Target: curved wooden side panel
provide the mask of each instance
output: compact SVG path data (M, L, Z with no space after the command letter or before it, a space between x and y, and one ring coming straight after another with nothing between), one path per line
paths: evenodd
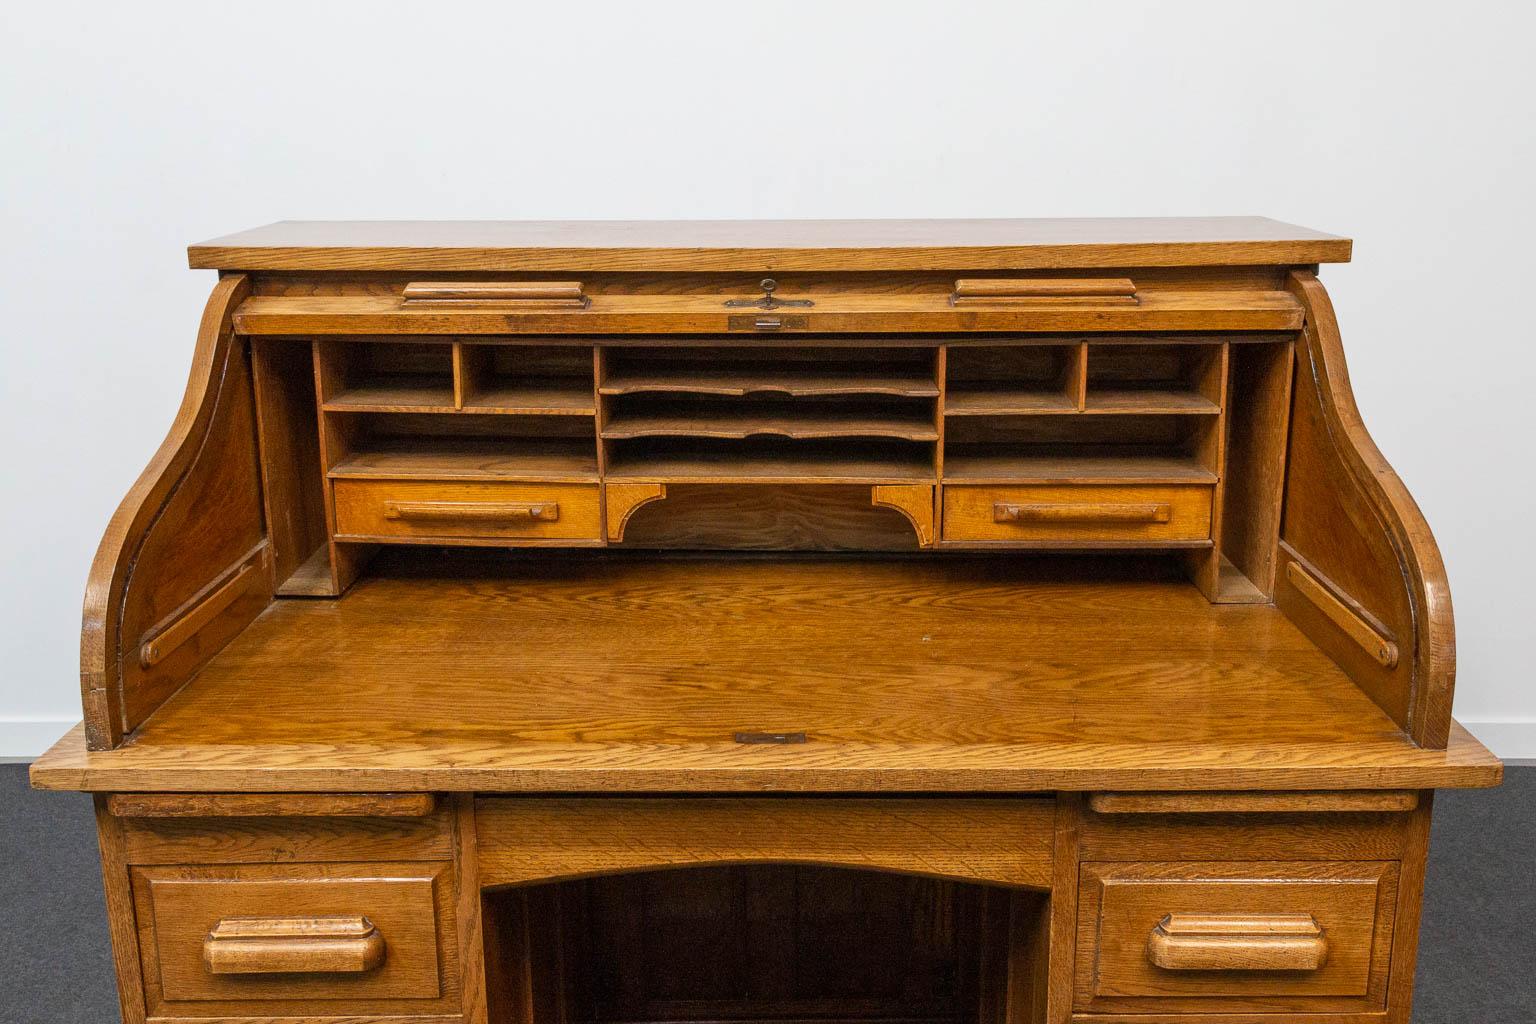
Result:
M115 512L91 566L84 603L81 651L81 681L88 742L92 750L115 747L271 601L272 584L263 517L249 364L232 331L232 311L250 292L244 275L231 275L218 281L203 315L187 390L167 437Z
M1449 590L1441 555L1421 511L1368 434L1352 394L1336 319L1327 293L1312 271L1293 271L1287 287L1304 304L1305 324L1298 360L1275 599L1280 608L1423 747L1443 750L1448 741L1455 668L1454 626ZM1402 654L1383 655L1393 647Z

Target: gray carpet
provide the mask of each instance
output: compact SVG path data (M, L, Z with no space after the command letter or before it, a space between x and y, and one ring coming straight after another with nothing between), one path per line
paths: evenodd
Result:
M1443 792L1437 798L1418 970L1414 1024L1529 1024L1536 1019L1536 830L1536 767L1509 768L1504 786L1495 791ZM118 1020L90 801L80 794L39 793L28 790L24 765L0 764L0 981L0 1020L17 1024L102 1024Z

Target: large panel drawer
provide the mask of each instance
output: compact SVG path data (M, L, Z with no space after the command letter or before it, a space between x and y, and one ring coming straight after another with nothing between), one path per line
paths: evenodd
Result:
M1210 539L1212 486L1203 485L1045 485L1011 486L945 485L943 501L943 534L945 541L1058 543L1086 542L1196 542Z
M1079 1012L1367 1011L1384 1009L1398 871L1396 862L1257 862L1087 863L1081 867L1074 1000Z
M337 535L361 537L441 539L494 539L599 540L601 536L600 500L597 485L496 482L336 480L334 487Z
M403 1014L452 1012L457 1006L451 872L449 863L136 866L131 873L147 1000L153 1016L296 1015L374 1012Z

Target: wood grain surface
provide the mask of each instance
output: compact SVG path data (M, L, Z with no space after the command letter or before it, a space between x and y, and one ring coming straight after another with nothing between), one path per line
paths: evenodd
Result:
M805 343L818 333L857 332L1039 331L1044 332L1133 331L1294 331L1303 325L1297 299L1283 291L1164 291L1148 291L1137 304L971 307L957 308L941 293L822 295L813 310L794 312L793 318L763 314L768 327L758 328L758 316L727 309L717 295L705 294L597 294L584 309L403 306L397 297L379 295L253 296L240 306L235 322L240 333L253 336L322 334L339 336L426 335L634 335L636 343L653 344L655 334L713 334L743 337L791 337ZM843 339L822 339L821 344L848 345ZM875 339L864 344L890 344L888 339Z
M1075 1007L1086 1012L1379 1011L1385 1008L1399 868L1391 861L1197 862L1083 864L1080 886ZM1148 950L1162 922L1181 915L1226 918L1229 924L1244 918L1305 915L1319 927L1327 948L1321 964L1312 969L1173 970L1158 965Z
M852 790L1090 788L1143 790L1412 788L1496 783L1498 762L1464 734L1446 751L1422 751L1281 614L1270 606L1214 606L1154 561L873 560L853 558L503 557L481 561L435 553L364 580L336 603L282 602L257 621L120 751L86 756L70 741L34 766L34 780L44 786L151 790L696 789ZM810 742L792 747L740 746L736 731L806 731Z
M448 222L281 222L189 246L189 265L195 268L266 270L612 270L777 271L829 268L844 270L954 269L959 270L1095 267L1293 264L1349 261L1351 240L1259 217L960 220Z
M312 817L382 818L423 817L432 814L435 804L434 795L417 793L333 794L293 794L207 793L194 795L139 793L116 793L107 798L108 812L118 817L137 818Z
M492 798L476 801L480 881L486 887L549 881L640 870L745 863L790 863L831 865L1045 889L1051 884L1054 802L1048 799L915 800L589 799Z
M1279 606L1421 745L1435 748L1447 742L1456 664L1454 618L1448 580L1440 551L1420 509L1366 430L1351 389L1338 324L1326 292L1313 272L1293 272L1290 287L1309 312L1298 357L1275 601ZM1402 656L1386 666L1327 614L1301 595L1286 571L1298 559L1313 578L1328 579L1335 595L1402 649Z
M353 1014L447 1013L459 1008L458 964L450 865L426 863L219 865L136 867L130 870L150 1016L247 1017L319 1014L343 1004ZM385 943L384 959L376 970L340 974L308 973L233 975L209 972L203 949L210 930L221 920L334 917L363 915L374 925Z
M81 633L80 678L90 744L103 748L116 745L270 601L272 591L263 520L261 477L256 451L256 418L248 363L230 325L232 312L251 290L244 275L231 275L218 281L203 313L185 395L167 436L118 507L98 547L87 581ZM198 628L171 656L146 668L136 654L145 636L184 614L244 564L259 564L261 586L253 587Z

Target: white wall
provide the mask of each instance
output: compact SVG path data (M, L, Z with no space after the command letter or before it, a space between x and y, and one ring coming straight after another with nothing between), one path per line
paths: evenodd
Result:
M1536 692L1530 670L1536 363L1531 297L1536 76L1528 45L1536 24L1529 5L1488 3L1109 4L687 3L562 4L265 3L3 5L0 320L0 558L0 754L35 754L78 716L77 643L82 582L102 526L166 429L181 396L199 312L214 275L184 270L187 242L278 219L872 217L1264 214L1355 237L1357 262L1324 273L1340 312L1360 404L1377 439L1423 505L1450 566L1461 648L1456 712L1506 755L1536 756Z

